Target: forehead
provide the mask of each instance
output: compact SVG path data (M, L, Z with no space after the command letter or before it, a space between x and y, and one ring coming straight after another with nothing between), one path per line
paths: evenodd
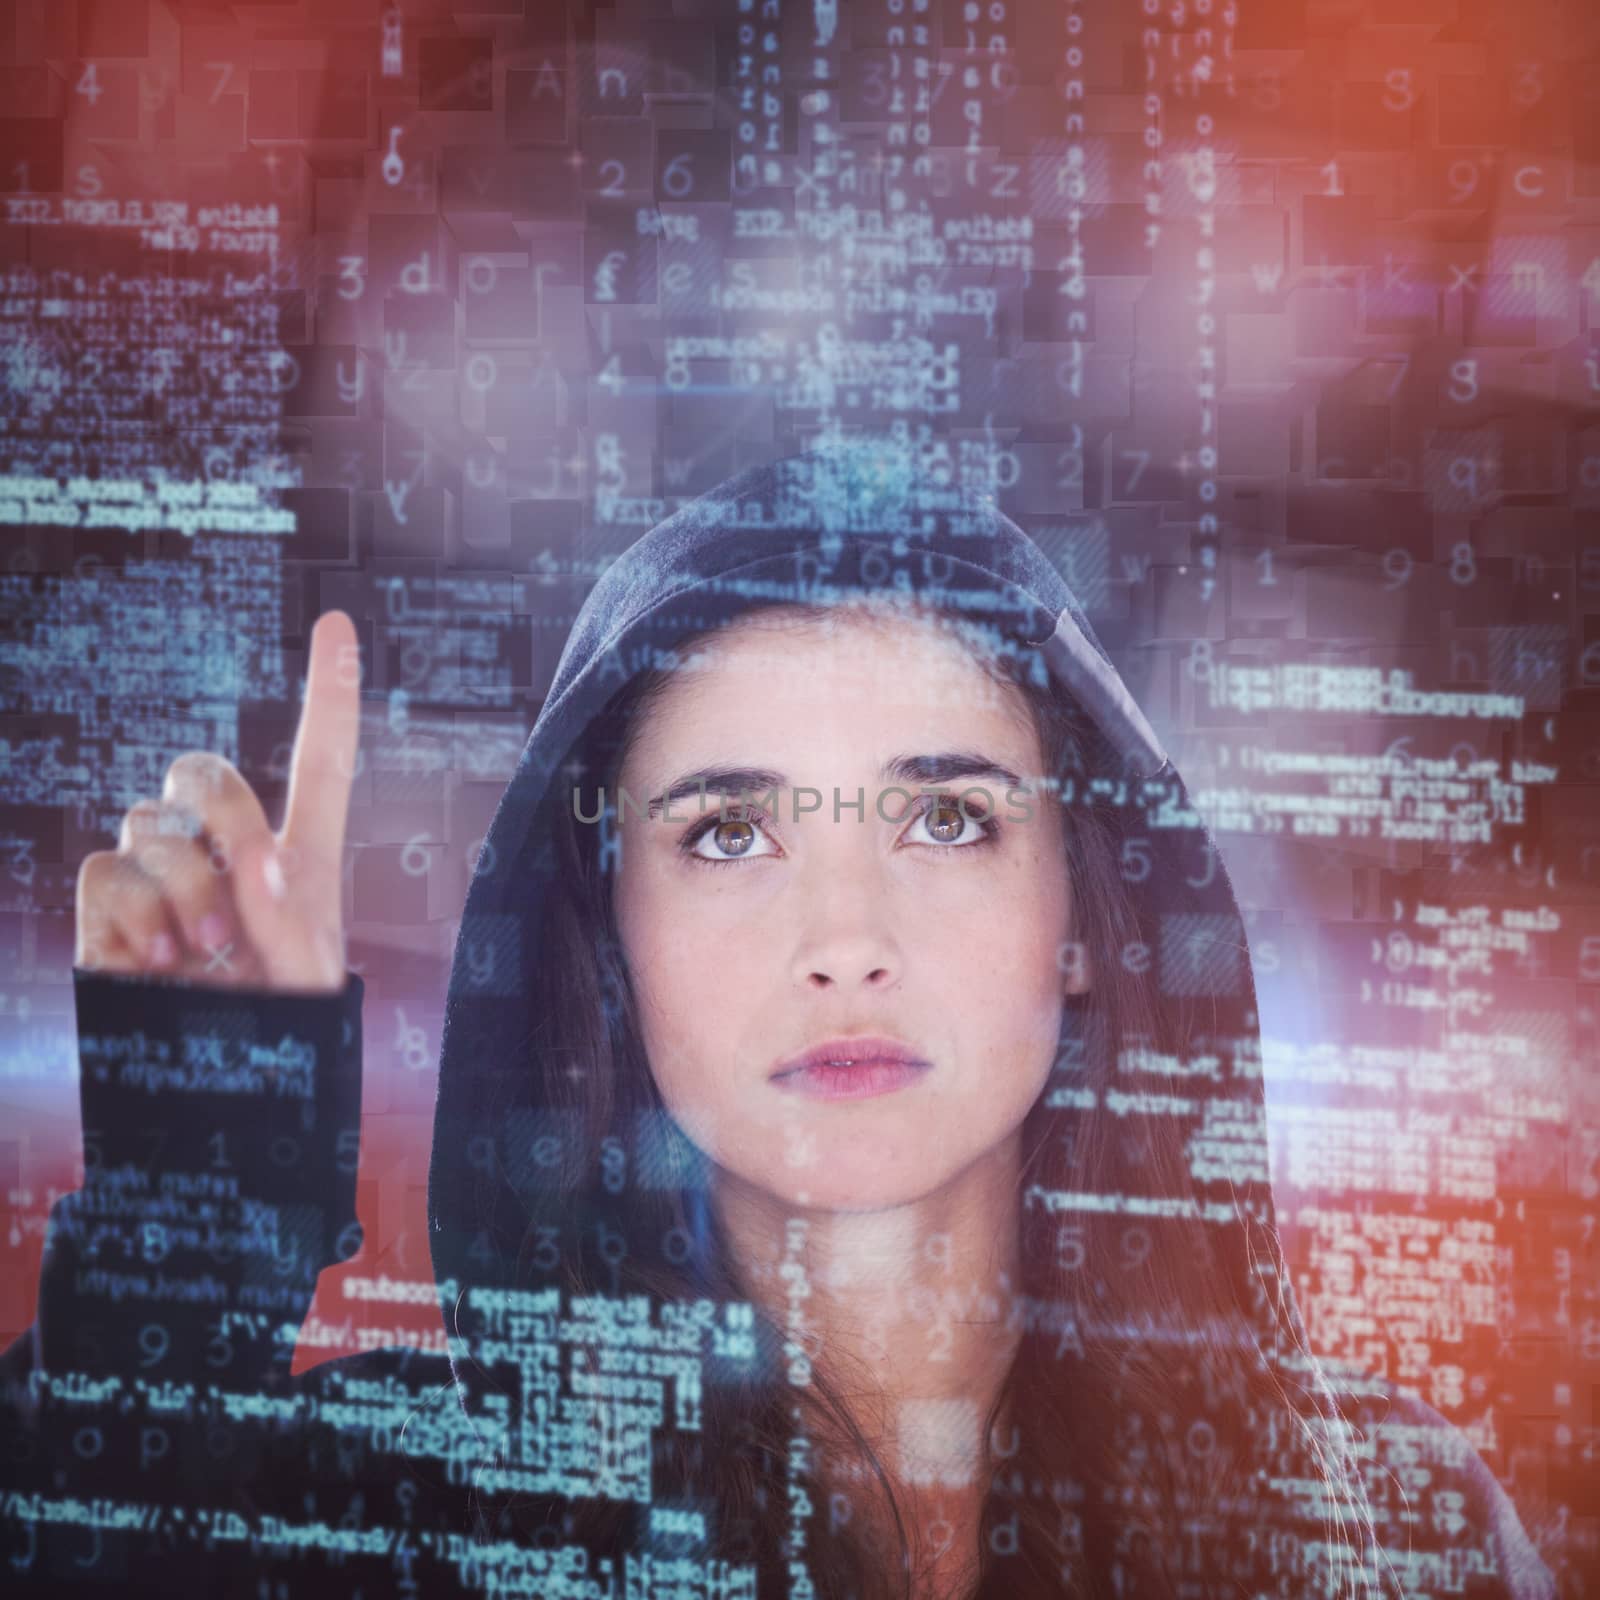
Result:
M747 615L703 637L694 650L710 664L722 662L742 671L759 662L768 665L776 675L802 677L838 662L840 671L864 663L890 665L897 659L913 659L925 666L942 665L946 670L980 672L979 657L985 652L969 629L966 642L960 635L957 619L885 602L872 607L860 602L833 607L821 616L776 608Z
M1037 736L1025 694L986 667L996 648L971 628L944 616L911 609L843 605L820 617L774 610L743 617L692 644L634 731L633 750L651 753L685 742L725 741L731 734L758 732L766 742L803 743L882 738L899 744L916 733L984 740L1014 753L1037 751Z

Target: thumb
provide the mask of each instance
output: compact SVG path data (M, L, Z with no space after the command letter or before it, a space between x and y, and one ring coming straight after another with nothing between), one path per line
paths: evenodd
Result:
M237 850L234 868L235 908L270 989L336 990L344 986L345 970L338 886L311 882L310 865L297 859L295 850L270 832L261 832Z

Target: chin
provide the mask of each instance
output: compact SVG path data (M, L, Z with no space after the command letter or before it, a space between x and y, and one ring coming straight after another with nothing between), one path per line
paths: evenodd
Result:
M914 1203L937 1191L959 1169L930 1165L926 1159L886 1163L881 1153L826 1151L822 1139L814 1139L811 1160L802 1163L788 1158L781 1148L767 1161L755 1165L746 1158L736 1163L720 1162L737 1180L768 1195L782 1206L841 1212L874 1212Z
M922 1184L886 1184L882 1182L867 1184L824 1180L810 1185L794 1179L785 1186L785 1199L790 1203L810 1209L844 1213L870 1213L894 1208L920 1199L926 1191Z

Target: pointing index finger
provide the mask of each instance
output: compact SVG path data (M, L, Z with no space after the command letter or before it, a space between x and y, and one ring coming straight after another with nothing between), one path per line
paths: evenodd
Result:
M341 857L359 738L360 664L355 624L346 613L336 610L323 613L312 630L305 696L291 762L289 790L282 833L283 842L296 853L337 863Z

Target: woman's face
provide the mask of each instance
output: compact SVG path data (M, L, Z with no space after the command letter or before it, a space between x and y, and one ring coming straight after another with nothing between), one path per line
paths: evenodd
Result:
M1062 813L1045 785L1039 740L1021 691L995 683L958 640L921 618L844 612L821 623L762 612L711 635L644 715L619 777L626 801L615 887L619 930L649 1063L665 1104L688 1136L719 1167L789 1205L863 1211L904 1204L930 1194L974 1164L1006 1154L1053 1065L1069 973L1058 959L1071 930ZM785 1059L822 1042L858 1035L890 1036L928 1063L899 1087L854 1098L822 1097L771 1075ZM726 820L718 812L718 780L647 819L641 807L707 769L759 769L725 788ZM920 795L923 788L952 797L941 805Z

